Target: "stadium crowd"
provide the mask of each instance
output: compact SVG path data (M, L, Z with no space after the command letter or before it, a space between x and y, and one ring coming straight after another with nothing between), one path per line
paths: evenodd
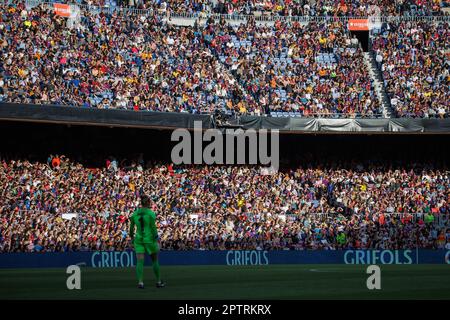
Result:
M258 115L272 111L294 111L304 115L329 115L342 114L368 116L380 113L371 82L361 56L361 51L344 31L341 23L312 25L308 27L278 23L273 27L257 27L252 21L235 29L220 23L208 23L205 28L177 27L165 23L157 16L147 17L134 15L124 20L122 16L114 14L86 14L82 19L83 28L69 29L64 27L64 19L41 7L28 11L23 8L8 7L3 17L0 32L5 36L1 45L4 62L2 68L2 100L8 102L61 104L87 107L201 113L211 113L217 109L234 113ZM248 46L234 47L233 37L245 41ZM327 56L328 61L315 61L319 53ZM313 42L314 48L308 47Z
M247 99L235 80L211 54L208 48L202 45L199 33L192 28L179 28L163 23L157 16L147 17L134 15L126 18L120 15L106 15L85 14L82 19L83 28L72 30L66 28L64 19L41 7L29 11L19 8L10 7L4 12L1 30L2 40L1 51L3 60L2 71L3 77L2 82L3 100L10 102L59 104L101 108L206 113L225 107L234 108L240 103L251 104L251 98Z
M450 61L449 44L450 32L448 23L435 24L402 22L398 24L389 25L386 31L376 37L373 41L373 47L382 71L388 95L390 96L392 105L400 117L419 117L444 118L450 115L449 91L450 85Z
M238 26L229 25L223 20L208 19L205 25L182 27L168 23L166 18L155 13L143 15L84 11L79 21L70 28L66 18L58 16L50 9L41 5L28 9L21 3L14 5L0 4L2 11L0 22L0 102L70 105L84 108L118 109L198 113L212 113L218 110L231 114L263 115L276 112L293 113L297 116L346 117L376 117L383 113L357 39L349 34L344 23L338 20L306 24L277 21L272 25L257 24L252 18ZM400 117L448 117L449 64L448 53L448 23L431 24L401 22L389 24L388 30L374 39L373 45L382 68L387 92L391 97L391 102ZM160 7L163 2L149 2ZM424 5L435 2L417 1ZM191 1L181 1L188 6Z
M0 166L0 252L31 252L97 250L122 250L130 247L128 217L139 204L140 195L147 194L153 198L153 207L156 212L161 246L163 250L256 249L289 249L293 250L316 249L334 250L344 248L369 248L386 249L409 248L450 248L450 179L448 170L420 164L398 167L387 163L377 164L350 163L346 165L312 163L270 174L255 166L206 166L184 167L146 162L141 158L128 163L110 157L101 168L89 168L62 155L53 155L45 162L31 162L26 160L2 158Z
M373 116L382 114L367 67L364 63L362 50L356 39L349 36L342 22L300 24L296 23L290 25L277 21L273 27L265 25L258 25L251 20L237 27L215 24L204 31L206 39L210 41L213 52L220 57L230 69L232 73L261 106L265 106L265 111L282 111L299 112L303 116L319 115L324 116L332 116L338 114L344 114L348 116Z
M435 0L428 1L418 0L401 0L397 1L387 0L354 0L350 1L346 0L287 0L237 0L231 1L219 0L218 4L215 8L215 12L226 14L233 14L237 13L244 14L256 14L254 13L287 16L368 16L373 14L394 15L404 14L431 15L440 11L441 0Z
M112 8L117 7L125 7L133 9L144 10L162 14L171 13L176 13L191 14L203 12L207 13L212 12L214 4L212 0L167 0L169 1L161 0L76 0L75 3L91 6L102 7L108 7Z
M357 16L361 17L375 14L392 15L421 15L426 16L437 14L440 10L440 8L448 5L447 1L439 0L333 0L215 0L98 0L80 0L82 3L100 6L112 6L116 5L124 7L131 7L139 9L150 9L162 12L169 11L172 13L185 13L189 14L202 12L224 14L295 16Z

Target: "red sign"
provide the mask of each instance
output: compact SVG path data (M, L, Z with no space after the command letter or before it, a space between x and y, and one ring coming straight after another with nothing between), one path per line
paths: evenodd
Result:
M368 31L369 29L369 23L368 19L349 19L348 24L348 26L349 30L354 31Z
M54 3L54 10L55 14L64 17L70 17L70 5L66 4L64 4Z

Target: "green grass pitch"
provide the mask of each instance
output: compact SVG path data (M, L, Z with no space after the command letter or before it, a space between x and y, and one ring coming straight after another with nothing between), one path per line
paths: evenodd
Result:
M145 266L146 289L137 290L134 268L81 268L81 290L68 290L66 286L67 275L65 269L0 269L0 299L212 299L450 299L450 265L381 265L381 290L367 290L366 283L368 276L365 265L270 265L268 266L161 266L161 273L168 286L161 289L155 289L153 275L151 267Z

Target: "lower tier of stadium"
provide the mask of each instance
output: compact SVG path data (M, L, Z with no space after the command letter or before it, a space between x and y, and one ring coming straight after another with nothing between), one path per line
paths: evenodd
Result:
M13 136L15 139L2 139L0 161L0 252L20 252L84 250L121 250L129 248L128 218L138 204L140 195L144 192L153 198L163 249L298 249L363 248L386 249L411 248L444 248L449 245L449 169L445 151L449 140L444 136L380 136L359 138L355 136L328 136L312 137L282 136L280 144L280 171L269 176L258 166L173 166L170 161L170 144L166 143L169 134L156 131L34 125L3 124L0 129L1 136Z

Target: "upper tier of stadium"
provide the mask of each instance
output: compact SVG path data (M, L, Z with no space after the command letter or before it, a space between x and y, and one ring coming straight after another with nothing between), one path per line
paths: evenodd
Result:
M6 1L1 4L0 37L0 102L65 105L90 108L199 113L212 113L220 111L230 114L268 115L272 116L378 118L384 117L445 118L449 116L449 27L445 1L417 1L384 5L386 1L266 1L232 1L224 5L217 1L152 1L134 3L136 10L120 11L121 2L88 1L89 7L82 2L66 17L57 14L52 5L38 1ZM348 16L367 16L378 12L392 18L409 17L404 19L389 19L372 27L368 52L364 52L360 42L348 29ZM231 22L228 17L209 13L246 14L245 20ZM274 18L263 23L255 12L267 12ZM382 5L383 10L375 12L373 5ZM303 15L303 19L285 19L296 15ZM311 19L327 15L326 19ZM90 4L109 7L94 7Z

